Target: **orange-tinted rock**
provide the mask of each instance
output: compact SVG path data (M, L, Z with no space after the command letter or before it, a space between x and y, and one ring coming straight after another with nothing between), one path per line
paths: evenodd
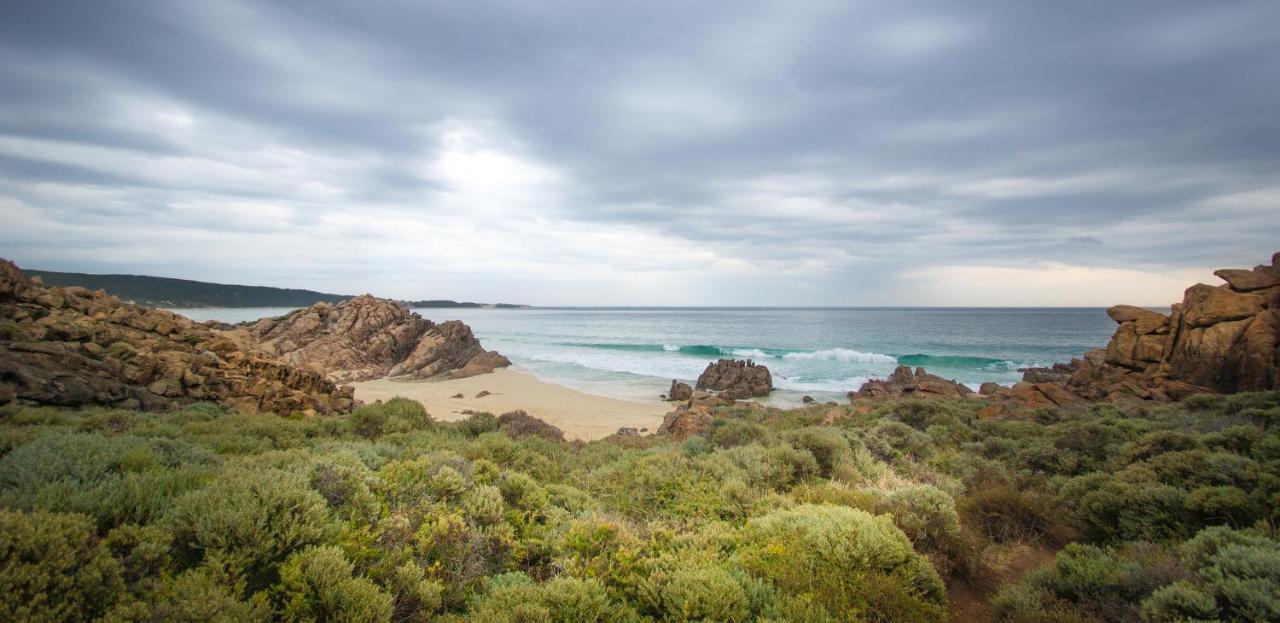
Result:
M886 380L872 379L866 382L855 392L850 392L849 396L850 400L865 399L878 401L889 400L905 397L964 397L973 393L967 386L926 372L923 368L916 368L913 372L908 366L898 366Z

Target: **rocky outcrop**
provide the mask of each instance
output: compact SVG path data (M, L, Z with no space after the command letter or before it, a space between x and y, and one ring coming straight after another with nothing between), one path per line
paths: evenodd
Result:
M1173 304L1169 315L1130 306L1116 306L1107 311L1119 326L1105 349L1088 352L1064 386L1085 398L1114 400L1129 397L1157 400L1175 400L1194 393L1280 390L1280 253L1275 254L1270 265L1260 265L1251 270L1225 269L1214 272L1227 282L1217 287L1199 283L1187 289L1181 303Z
M673 379L669 390L666 396L667 401L687 401L693 396L693 388L686 383Z
M278 318L267 318L242 326L242 338L248 345L283 362L312 369L337 382L361 381L385 377L421 379L441 376L459 378L490 372L496 368L511 365L505 356L483 349L467 325L459 321L447 321L437 325L393 301L363 295L335 304L319 303Z
M0 259L0 402L73 406L97 405L156 410L196 401L215 401L243 411L312 414L349 411L353 404L352 393L313 371L289 365L242 348L237 340L210 325L200 325L171 312L128 305L102 291L91 292L79 287L46 287L37 280L27 278L14 264Z
M723 397L733 400L767 396L773 389L771 375L767 367L756 364L750 360L721 359L709 364L697 380L695 389L719 391Z
M926 372L923 368L917 368L913 371L908 366L898 366L887 379L873 379L866 382L855 392L850 392L848 396L851 400L864 399L875 401L891 400L906 397L933 397L962 398L973 393L967 386Z

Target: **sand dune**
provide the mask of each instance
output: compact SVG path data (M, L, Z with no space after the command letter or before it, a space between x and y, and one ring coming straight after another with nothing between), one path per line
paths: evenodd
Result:
M496 415L512 410L521 409L560 428L571 439L591 440L608 436L622 427L646 428L651 432L656 430L670 406L656 399L651 402L628 401L590 394L540 380L525 372L509 369L499 369L491 373L462 379L438 381L403 381L384 379L353 383L356 398L365 402L402 396L420 401L435 420L451 421L465 418L464 410L487 411ZM480 391L489 391L489 395L477 398ZM453 398L460 393L463 398Z

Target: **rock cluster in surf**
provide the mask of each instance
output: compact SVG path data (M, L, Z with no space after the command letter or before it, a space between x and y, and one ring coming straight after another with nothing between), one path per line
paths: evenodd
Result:
M914 371L906 366L898 366L887 379L872 379L863 384L859 390L849 393L849 399L889 400L906 397L931 397L962 398L974 392L960 383L927 373L923 368L917 367Z
M722 397L734 400L767 396L773 388L771 375L767 367L755 364L752 360L720 359L709 364L697 380L695 389L718 391Z

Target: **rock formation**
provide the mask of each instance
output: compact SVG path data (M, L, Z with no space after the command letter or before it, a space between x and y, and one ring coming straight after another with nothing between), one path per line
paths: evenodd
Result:
M873 379L866 382L855 392L849 392L850 400L865 399L876 401L889 400L906 397L934 397L961 398L973 393L967 386L926 372L923 368L917 368L913 371L908 366L898 366L887 379Z
M721 359L710 364L697 380L696 389L719 391L723 397L733 400L767 396L773 388L771 375L767 367L758 365L749 360Z
M245 349L211 325L200 325L171 312L128 305L102 291L91 292L80 287L48 287L26 276L12 263L0 259L0 404L12 402L74 406L91 404L154 410L201 400L215 401L243 411L310 414L348 411L353 404L352 393L311 370L288 365Z
M665 398L669 401L687 401L692 397L694 388L673 378L671 386Z
M485 373L511 364L506 357L483 349L467 325L459 321L447 321L437 325L395 302L364 295L335 304L321 302L278 318L265 318L240 328L245 344L289 364L308 367L337 382L362 381L390 376L409 379L420 379L441 376L460 378Z
M1159 400L1178 399L1193 393L1211 391L1220 393L1280 389L1280 253L1276 253L1270 265L1260 265L1251 270L1225 269L1214 272L1227 282L1217 287L1199 283L1187 289L1182 302L1172 305L1170 315L1125 305L1109 308L1108 313L1119 325L1106 348L1088 352L1065 384L1066 388L1088 399L1117 399L1125 397Z

